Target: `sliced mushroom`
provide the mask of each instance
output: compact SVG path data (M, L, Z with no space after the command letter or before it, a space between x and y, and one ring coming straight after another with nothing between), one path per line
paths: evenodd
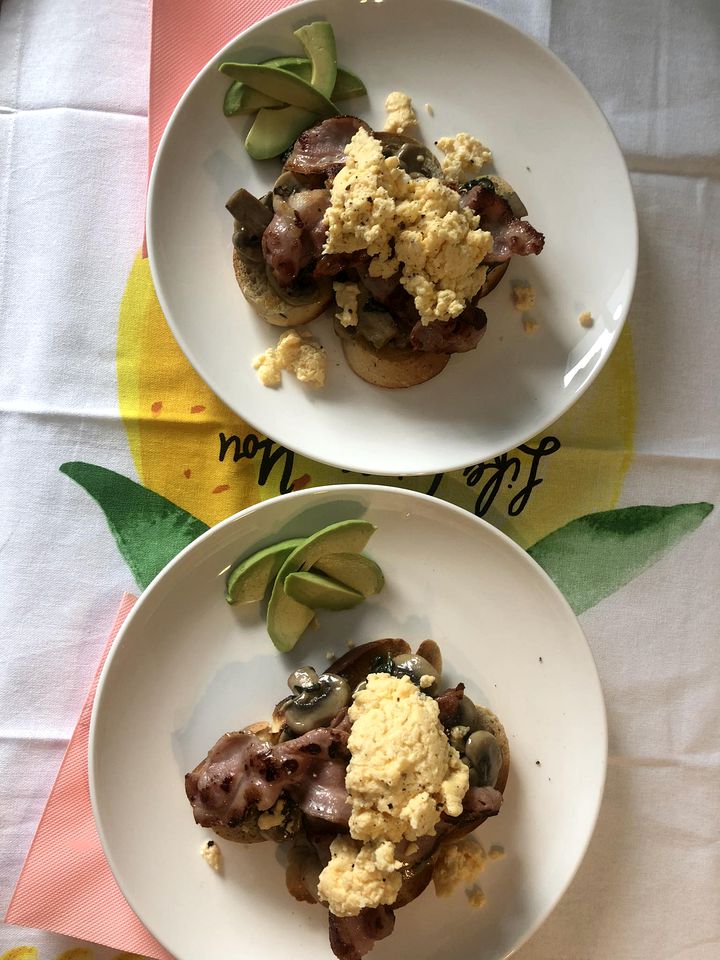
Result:
M425 145L414 142L408 142L401 147L397 154L401 166L409 176L414 177L436 178L441 179L443 175L441 166L437 159Z
M354 648L330 665L328 672L346 679L351 689L355 689L360 683L366 679L376 661L383 656L393 656L410 652L410 646L404 639L388 638L366 643Z
M272 208L267 205L266 198L258 199L242 187L232 195L227 202L226 207L235 220L235 229L233 235L233 245L243 259L255 263L260 263L263 259L260 242L263 233L273 216Z
M418 655L425 658L436 670L441 675L442 669L443 664L441 651L438 645L435 641L428 639L421 643L417 650Z
M477 708L471 699L465 693L459 703L458 710L454 719L455 725L465 726L468 727L470 733L480 728L480 717Z
M349 684L344 678L330 673L325 673L319 676L312 667L301 667L289 676L288 685L293 693L276 707L274 718L282 717L285 725L295 734L301 734L328 724L341 710L349 705L351 697Z
M318 902L317 891L319 878L322 867L316 848L308 841L301 837L297 837L289 851L286 869L286 885L289 892L296 900L303 902L314 903Z
M497 781L503 762L502 752L497 740L488 730L475 730L467 739L464 750L465 755L472 765L472 772L476 775L471 778L471 786L486 786L493 787Z

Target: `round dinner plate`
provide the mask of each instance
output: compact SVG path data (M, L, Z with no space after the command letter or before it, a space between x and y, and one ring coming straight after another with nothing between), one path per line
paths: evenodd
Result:
M318 488L267 501L238 514L206 533L174 559L142 595L120 632L106 661L95 700L90 737L90 787L96 822L109 863L126 898L148 929L179 960L240 956L268 960L331 958L325 910L292 900L285 888L282 851L271 842L247 846L219 841L224 857L224 873L216 875L200 857L201 842L215 834L197 827L184 791L184 778L222 734L269 717L275 703L287 695L286 677L302 663L324 669L329 651L341 656L348 640L358 643L389 636L403 636L413 647L432 636L444 653L444 683L465 682L470 698L494 711L504 723L511 749L511 770L501 814L482 825L474 836L486 847L502 845L506 858L490 862L480 879L488 901L483 909L471 908L462 890L449 899L437 899L432 889L398 912L395 933L376 947L372 958L411 957L415 960L438 960L450 956L489 960L505 957L537 928L559 899L577 869L594 828L603 789L607 746L604 704L594 662L578 622L556 587L527 554L487 523L443 501L393 488L358 485ZM363 517L378 526L366 550L381 566L387 581L383 591L350 612L321 614L319 629L307 631L291 654L279 655L268 638L259 604L231 608L224 600L224 575L233 560L280 539L307 535L334 521Z
M261 21L225 47L194 80L173 113L158 149L149 185L147 224L148 254L158 298L180 346L206 382L234 411L278 442L309 457L347 469L389 475L435 473L486 460L536 435L561 415L589 386L613 348L628 311L636 274L637 224L629 179L621 152L603 115L585 88L557 57L519 30L472 5L450 0L394 0L308 0ZM488 317L487 332L476 350L453 356L444 372L424 385L398 391L374 387L357 378L346 366L329 311L308 327L328 350L327 384L322 390L304 386L285 373L281 389L262 387L250 363L282 333L261 320L243 298L232 269L232 221L223 204L240 185L258 195L268 192L281 167L278 161L253 162L243 148L248 118L224 118L221 104L228 82L216 69L225 59L260 61L274 55L300 53L291 31L317 18L329 19L336 34L339 63L363 77L369 97L343 102L342 106L381 130L386 93L398 89L412 95L425 143L466 130L492 148L496 172L511 183L529 210L528 220L547 237L541 256L514 257L504 280L482 303ZM535 333L527 333L510 299L514 281L530 282L536 292ZM590 310L595 322L588 330L578 322L582 312Z
M157 295L178 342L201 376L233 410L276 441L311 458L364 473L408 475L441 472L488 460L544 430L584 392L611 353L627 314L635 280L637 257L637 223L627 169L611 130L589 93L557 57L522 32L476 7L453 0L389 0L382 2L311 0L272 15L234 40L203 69L178 104L159 146L149 185L147 225L148 253ZM232 221L223 204L240 185L259 196L269 190L281 167L278 161L253 162L243 148L247 118L224 118L221 104L228 81L216 71L227 58L259 61L274 55L300 52L291 31L317 18L329 18L336 34L339 63L363 77L369 97L343 102L344 108L382 129L386 93L400 89L413 97L425 143L465 130L478 137L493 150L496 172L509 181L527 206L530 222L547 237L541 256L514 257L504 280L482 303L488 317L488 330L476 350L453 356L444 372L424 385L398 391L374 387L357 378L347 367L328 312L309 326L328 352L327 384L322 390L305 387L287 373L280 389L262 387L251 365L253 358L275 342L281 331L262 321L247 304L236 283L232 266ZM536 291L535 332L528 334L511 302L511 284L522 279ZM590 311L595 321L589 330L578 323L583 311Z

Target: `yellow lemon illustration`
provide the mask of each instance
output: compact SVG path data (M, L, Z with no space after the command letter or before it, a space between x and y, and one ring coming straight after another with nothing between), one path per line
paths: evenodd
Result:
M344 482L388 482L434 494L471 510L500 527L525 547L579 515L615 507L632 454L635 413L634 371L630 331L626 327L608 363L586 394L542 436L498 459L438 478L403 478L362 477L266 446L263 457L257 447L267 443L213 394L185 358L168 327L155 295L147 260L137 256L121 303L117 353L119 402L140 482L211 525L248 505L294 488ZM223 450L220 433L227 439Z
M7 951L0 956L0 960L39 960L39 955L37 949L31 946L18 946Z

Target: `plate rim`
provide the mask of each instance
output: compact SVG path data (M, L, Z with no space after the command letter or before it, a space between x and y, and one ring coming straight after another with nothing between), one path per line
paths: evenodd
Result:
M628 294L615 330L610 337L599 361L580 388L564 400L552 416L545 419L528 435L520 431L509 447L505 447L483 457L488 459L514 449L545 431L562 417L585 393L595 381L613 353L627 320L635 292L639 255L639 229L636 205L630 175L622 149L609 121L595 98L567 64L547 46L511 22L467 0L435 0L443 3L473 11L473 15L488 17L520 35L537 49L550 58L584 99L590 111L595 111L609 134L620 161L623 188L627 194L629 216L631 256ZM167 305L168 300L154 265L155 235L153 223L154 198L162 159L170 133L192 92L212 67L226 52L259 26L287 15L289 10L300 11L318 4L322 0L301 0L297 3L291 3L256 21L225 44L204 64L182 94L170 116L157 146L148 182L145 215L146 250L154 289L163 314L184 356L207 387L239 417L247 421L246 416L225 394L220 392L201 371L195 354L176 324ZM374 464L334 459L331 449L319 453L304 441L287 443L280 439L280 443L307 458L340 469L380 476L397 473L408 477L460 470L476 462L478 457L436 465L429 469L418 469L411 466L389 471ZM259 422L250 425L266 434L265 426Z
M582 847L578 849L572 869L553 902L504 956L509 957L522 947L544 924L563 899L584 860L596 829L605 791L608 763L608 731L607 708L595 657L578 617L554 581L530 555L506 534L485 520L451 502L427 494L389 485L367 484L331 484L301 490L253 504L211 527L179 552L154 578L140 594L119 630L109 650L98 679L93 699L88 740L88 783L93 818L102 849L116 883L131 909L161 946L170 953L169 947L156 935L146 921L117 869L107 839L98 802L96 776L97 728L104 690L113 663L126 634L148 598L186 557L224 529L264 509L271 509L275 501L311 499L320 494L337 494L339 498L352 492L372 496L375 491L421 502L431 502L434 508L459 516L495 537L539 573L546 586L574 622L588 654L591 678L597 693L601 726L601 768L597 794L591 814L588 832Z

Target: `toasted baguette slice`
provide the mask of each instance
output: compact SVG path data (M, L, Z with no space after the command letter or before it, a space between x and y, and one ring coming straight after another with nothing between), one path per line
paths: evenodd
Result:
M382 387L394 389L410 387L427 381L439 374L448 363L449 355L436 353L416 351L388 346L377 349L362 337L351 339L342 339L342 346L346 360L352 371L367 382Z
M237 250L233 249L233 263L236 279L246 299L266 322L281 327L293 327L305 324L316 318L326 309L332 298L332 287L330 282L319 282L317 289L317 296L304 303L293 304L286 301L275 292L268 282L264 263L255 264L244 260L239 256Z

